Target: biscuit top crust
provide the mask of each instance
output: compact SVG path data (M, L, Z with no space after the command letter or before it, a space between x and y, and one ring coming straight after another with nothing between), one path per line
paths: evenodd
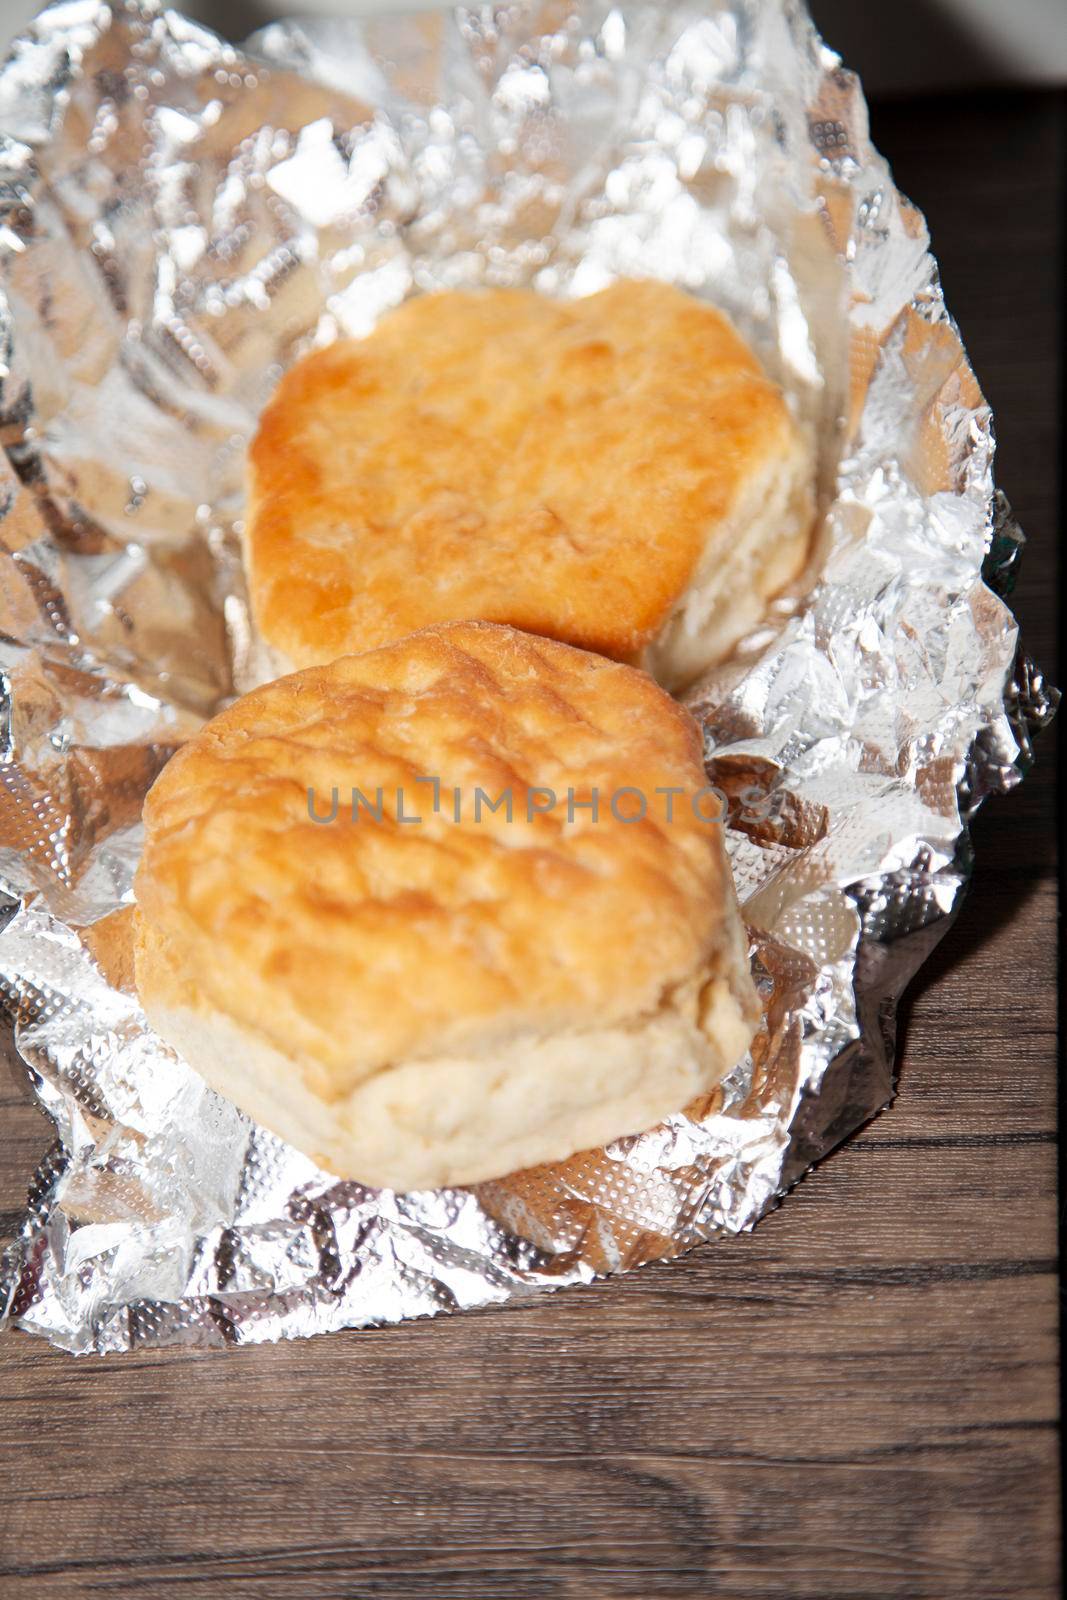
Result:
M675 986L704 977L737 926L720 825L695 819L690 798L706 785L699 734L692 718L640 671L505 627L471 622L425 630L389 647L273 681L221 713L173 757L147 796L145 848L136 881L139 982L158 1003L222 1011L305 1064L310 1085L327 1100L401 1058L494 1049L512 1038L647 1017L668 1001ZM617 821L608 802L624 786L646 798L645 820ZM556 807L528 817L528 792L536 786L556 791ZM478 786L494 801L510 790L514 813L473 809ZM382 821L362 807L351 820L353 787L374 806L382 789ZM316 823L309 814L309 788L317 815L329 815L334 788L339 802L336 820ZM620 816L633 816L640 806L633 793L618 798ZM587 800L599 790L599 817L566 799ZM433 786L418 779L440 778L440 812L433 812ZM458 787L462 821L453 820Z
M749 478L778 454L796 449L797 430L781 393L724 315L670 285L624 280L586 299L563 303L526 291L448 292L414 297L389 314L366 340L344 340L306 356L282 379L251 447L247 545L253 606L261 634L297 668L369 649L436 622L474 618L506 623L632 662L663 625Z

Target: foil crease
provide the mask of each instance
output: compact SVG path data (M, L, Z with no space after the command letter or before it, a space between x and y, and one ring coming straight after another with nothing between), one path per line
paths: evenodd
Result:
M1004 598L1022 541L993 485L991 419L943 300L924 224L869 143L863 95L793 0L617 4L557 0L334 24L270 26L239 52L177 14L146 5L67 0L41 15L0 71L0 639L4 743L0 766L0 971L20 1058L57 1133L5 1262L2 1299L9 1320L74 1352L270 1340L484 1305L630 1268L752 1226L808 1167L891 1099L895 999L956 914L969 874L967 820L983 798L1016 785L1056 697L1022 654ZM308 346L365 330L408 293L445 286L527 283L548 294L585 295L621 275L666 277L724 307L755 346L817 442L823 529L817 580L797 587L697 697L711 779L735 799L727 836L766 1016L751 1052L712 1097L647 1134L475 1189L396 1195L336 1181L219 1098L145 1027L122 939L146 790L173 750L257 670L239 559L243 455L260 408L287 363Z

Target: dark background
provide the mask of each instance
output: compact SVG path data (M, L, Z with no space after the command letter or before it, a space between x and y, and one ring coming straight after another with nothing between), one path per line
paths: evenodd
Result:
M975 828L976 878L958 924L923 971L901 1010L901 1089L896 1104L829 1160L750 1236L534 1305L224 1355L168 1351L76 1362L17 1334L0 1342L0 1596L70 1596L435 1600L704 1600L1049 1600L1058 1593L1057 1284L1055 1017L1054 735L1022 790L985 808ZM1030 650L1054 672L1056 573L1059 540L1067 98L1061 89L1020 86L1016 67L950 30L943 8L819 0L814 9L827 35L875 89L871 129L902 187L926 212L947 295L998 423L998 475L1031 539L1014 600ZM0 1206L13 1223L46 1129L13 1080L0 1082ZM908 93L896 67L912 56Z

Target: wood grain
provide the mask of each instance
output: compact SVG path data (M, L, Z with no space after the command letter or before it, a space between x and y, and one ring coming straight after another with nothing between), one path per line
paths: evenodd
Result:
M830 1159L752 1236L699 1250L683 1261L532 1304L432 1323L223 1354L156 1353L76 1362L18 1334L0 1344L0 1596L65 1596L438 1600L727 1596L763 1600L1045 1600L1058 1593L1055 984L1052 742L1022 792L985 810L975 831L978 875L960 923L928 965L902 1016L902 1082L896 1106ZM1016 599L1031 647L1052 667L1059 244L1055 234L1067 119L1062 96L898 104L874 113L874 132L904 186L928 212L948 294L1000 422L1001 479L1033 540ZM12 1217L46 1133L35 1111L3 1084L0 1206Z

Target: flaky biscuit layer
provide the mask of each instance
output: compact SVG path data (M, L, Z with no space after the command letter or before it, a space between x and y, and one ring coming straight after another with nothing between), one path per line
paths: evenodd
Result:
M706 785L696 724L641 672L498 625L456 624L265 685L221 714L175 756L147 796L145 850L137 878L137 980L146 1012L204 1074L277 1131L346 1175L394 1185L469 1181L508 1170L518 1151L533 1160L557 1159L593 1139L637 1131L629 1116L660 1117L712 1085L745 1049L756 1012L720 826L698 818L690 799ZM512 816L473 805L477 789L491 800L510 793ZM529 794L551 790L558 804L530 812ZM478 1113L443 1115L449 1101ZM353 789L369 803L350 816ZM609 798L630 791L614 816Z
M472 618L504 622L633 663L642 662L668 624L677 646L647 655L671 685L721 658L768 598L803 567L812 515L810 459L782 395L723 314L665 283L626 280L583 300L562 303L525 291L454 292L415 297L388 315L366 340L343 340L304 358L281 380L251 448L246 546L254 611L262 637L294 667L323 663L347 652L367 650L431 623ZM694 584L708 604L684 610Z

